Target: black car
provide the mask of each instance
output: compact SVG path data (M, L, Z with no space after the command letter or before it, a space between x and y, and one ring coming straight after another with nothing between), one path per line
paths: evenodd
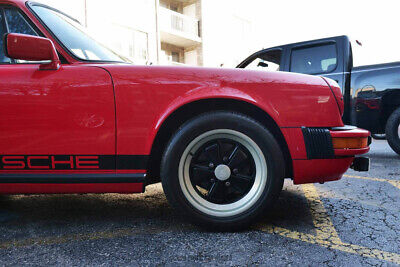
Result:
M347 36L333 37L290 44L264 49L253 54L236 67L241 68L248 68L252 67L262 68L275 66L276 70L302 73L327 77L336 81L342 89L345 105L345 110L343 118L344 123L367 129L375 136L385 134L390 145L395 152L400 154L400 62L353 67L353 60L351 42Z

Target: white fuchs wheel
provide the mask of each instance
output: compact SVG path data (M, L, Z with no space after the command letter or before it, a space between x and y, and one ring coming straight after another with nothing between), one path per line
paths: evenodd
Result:
M251 207L260 197L266 185L267 177L267 166L265 158L260 148L254 141L244 134L230 129L219 129L206 132L196 138L188 145L183 154L179 163L179 181L182 191L187 199L196 209L209 215L220 217L224 217L236 215L245 211Z
M216 111L197 116L181 126L171 139L165 150L161 164L161 178L164 191L170 204L180 211L195 223L205 227L224 231L242 229L252 223L254 219L263 214L277 199L282 188L285 169L285 162L281 148L275 138L268 129L258 122L247 116L229 111Z

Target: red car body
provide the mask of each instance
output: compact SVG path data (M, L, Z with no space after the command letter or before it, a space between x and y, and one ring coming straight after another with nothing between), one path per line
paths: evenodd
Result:
M336 128L344 126L341 118L342 106L340 90L334 82L319 77L279 72L274 73L233 69L222 69L179 67L140 66L81 61L72 56L33 14L24 1L0 0L1 5L14 6L21 10L43 35L52 41L58 53L67 61L57 70L39 70L40 64L0 64L0 172L1 180L0 193L6 194L27 193L95 193L109 192L126 193L143 192L145 185L157 181L159 174L160 153L173 132L178 128L180 123L203 112L215 109L234 110L259 117L271 126L285 153L287 174L297 184L338 180L353 162L355 155L366 153L370 147L334 149L334 154L324 158L310 157L306 144L304 129L325 129L332 138L351 137L369 137L369 132L364 130Z

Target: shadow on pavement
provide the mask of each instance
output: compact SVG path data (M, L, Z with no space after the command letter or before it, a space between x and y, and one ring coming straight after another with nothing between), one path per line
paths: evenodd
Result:
M30 195L0 196L0 230L7 231L13 229L29 230L36 224L37 230L42 229L46 231L48 227L55 228L59 230L79 227L88 228L88 232L107 227L118 228L134 226L143 228L152 227L162 228L167 231L177 229L195 229L202 232L207 230L194 227L178 213L174 212L167 202L160 185L151 185L145 194L134 194L130 195L116 194L93 194L81 195L77 194L63 195ZM312 229L312 222L307 203L299 187L285 187L282 192L280 197L273 209L260 219L263 224L273 224L292 229L303 228Z

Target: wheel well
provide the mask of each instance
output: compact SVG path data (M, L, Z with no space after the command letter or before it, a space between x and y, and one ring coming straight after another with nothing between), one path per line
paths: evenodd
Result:
M387 121L390 116L393 112L395 110L399 107L400 107L400 90L392 90L383 95L382 100L382 113L381 126L384 132L386 125Z
M147 184L155 183L160 181L160 167L162 155L168 142L179 127L192 118L206 112L221 110L235 111L248 116L263 124L274 136L278 142L284 155L286 168L285 173L285 177L292 177L292 161L288 147L283 135L279 127L271 117L263 110L249 103L237 100L227 99L209 99L192 102L181 107L172 113L164 122L158 132L153 143L148 164Z

